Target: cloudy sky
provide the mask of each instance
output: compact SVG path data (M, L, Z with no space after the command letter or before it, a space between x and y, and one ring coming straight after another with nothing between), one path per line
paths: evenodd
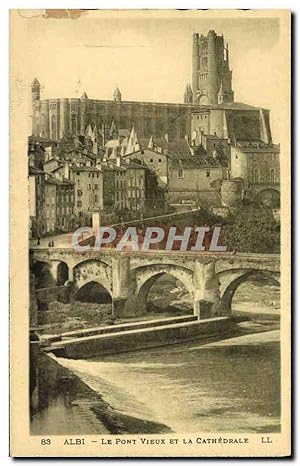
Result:
M161 17L154 17L146 11L133 18L132 13L116 11L113 19L110 12L96 11L87 13L76 19L46 19L40 16L28 19L27 27L28 47L27 61L30 81L37 76L42 86L42 98L71 97L80 96L84 89L90 98L111 99L114 87L119 85L123 100L134 100L176 102L182 102L185 84L191 81L192 51L192 32L206 34L211 29L224 36L225 41L229 43L230 55L230 65L233 70L233 87L235 94L235 100L271 109L271 120L274 140L278 143L279 133L279 75L280 57L278 52L280 24L278 18L219 18L214 15L208 18L204 12L182 12L183 16L179 18L180 12L165 12Z

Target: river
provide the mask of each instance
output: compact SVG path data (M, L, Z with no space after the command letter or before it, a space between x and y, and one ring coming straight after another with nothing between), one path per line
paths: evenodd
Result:
M118 355L101 360L74 360L60 359L60 363L74 372L91 388L102 395L111 406L124 414L164 424L175 432L277 432L280 428L280 367L279 332L274 330L269 332L247 335L204 345L196 342L187 344Z
M274 290L269 289L268 299L261 294L255 295L252 288L252 296L259 296L261 312L255 302L251 303L252 311L245 314L237 325L235 333L218 341L195 342L115 355L100 359L76 360L52 357L66 370L70 371L94 394L106 402L113 412L122 416L122 427L119 433L139 433L171 431L179 433L198 432L267 433L280 431L280 367L279 294ZM63 403L60 393L49 402L41 417L41 408L33 417L33 433L40 433L70 433L74 431L74 426L67 418L79 420L84 411L83 423L80 433L97 433L117 432L107 425L107 416L95 417L95 410L91 412L88 401L82 409L82 402L78 404L78 399L82 399L82 390L73 387L72 403ZM132 431L132 419L142 420L145 424L135 423ZM242 302L235 301L234 307L242 309ZM45 389L45 378L39 389L42 394ZM61 417L67 419L62 430ZM249 295L249 287L244 287L244 293ZM241 301L245 302L245 296L241 295ZM61 411L58 417L58 403ZM77 410L81 406L81 415ZM131 423L125 419L131 419Z

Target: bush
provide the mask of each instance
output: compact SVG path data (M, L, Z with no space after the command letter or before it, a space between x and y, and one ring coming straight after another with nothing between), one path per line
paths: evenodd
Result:
M224 241L230 250L235 250L239 252L276 253L280 253L280 227L275 221L273 216L272 209L264 209L246 208L244 207L230 217L227 224L223 228L223 233Z

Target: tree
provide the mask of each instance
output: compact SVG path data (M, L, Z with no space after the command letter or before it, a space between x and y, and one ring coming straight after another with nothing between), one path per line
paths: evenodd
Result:
M228 247L229 250L234 250L238 252L276 253L280 253L280 227L276 222L273 216L272 209L265 209L245 208L239 209L229 220L227 224L223 228L223 232L225 243Z
M220 143L218 143L216 149L216 159L220 164L220 165L224 167L228 167L228 158L223 145Z

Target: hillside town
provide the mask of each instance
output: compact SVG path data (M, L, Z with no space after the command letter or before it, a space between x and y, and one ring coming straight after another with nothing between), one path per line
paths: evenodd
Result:
M39 442L61 438L67 446L87 435L105 449L111 439L141 439L168 434L176 441L181 437L203 439L229 442L235 434L241 441L257 435L259 440L279 433L283 427L281 416L280 380L282 317L288 315L280 285L282 273L280 201L280 161L288 162L288 148L277 144L276 130L286 128L272 103L276 115L273 140L269 106L277 80L270 74L269 83L260 76L251 83L250 62L245 54L250 40L254 40L255 60L261 60L261 50L273 56L269 46L285 29L276 22L271 37L264 38L264 28L271 27L274 21L251 18L242 11L236 23L231 15L207 19L202 11L176 11L177 22L155 18L139 9L133 20L119 10L107 18L102 12L84 13L79 21L30 19L33 29L31 38L46 44L32 56L31 93L31 133L28 137L29 246L26 311L21 317L29 329L30 350L22 354L30 359L29 388L30 435ZM57 55L55 70L44 70L44 58ZM247 75L244 81L235 69L244 66ZM61 69L57 51L64 50ZM169 43L173 53L166 60ZM18 299L15 314L21 313ZM271 73L271 57L266 72ZM202 28L202 34L191 32ZM191 74L186 68L191 61ZM177 45L185 38L182 48Z
M32 133L28 139L28 152L30 203L30 238L34 239L71 231L81 226L90 226L94 223L106 225L203 208L222 217L246 205L271 207L279 213L280 203L280 146L272 142L269 110L234 101L232 86L232 73L229 62L229 47L224 42L224 38L209 30L207 36L193 34L192 86L187 83L182 104L124 101L120 89L116 87L111 101L90 99L84 90L80 98L42 99L41 84L36 77L32 83Z

